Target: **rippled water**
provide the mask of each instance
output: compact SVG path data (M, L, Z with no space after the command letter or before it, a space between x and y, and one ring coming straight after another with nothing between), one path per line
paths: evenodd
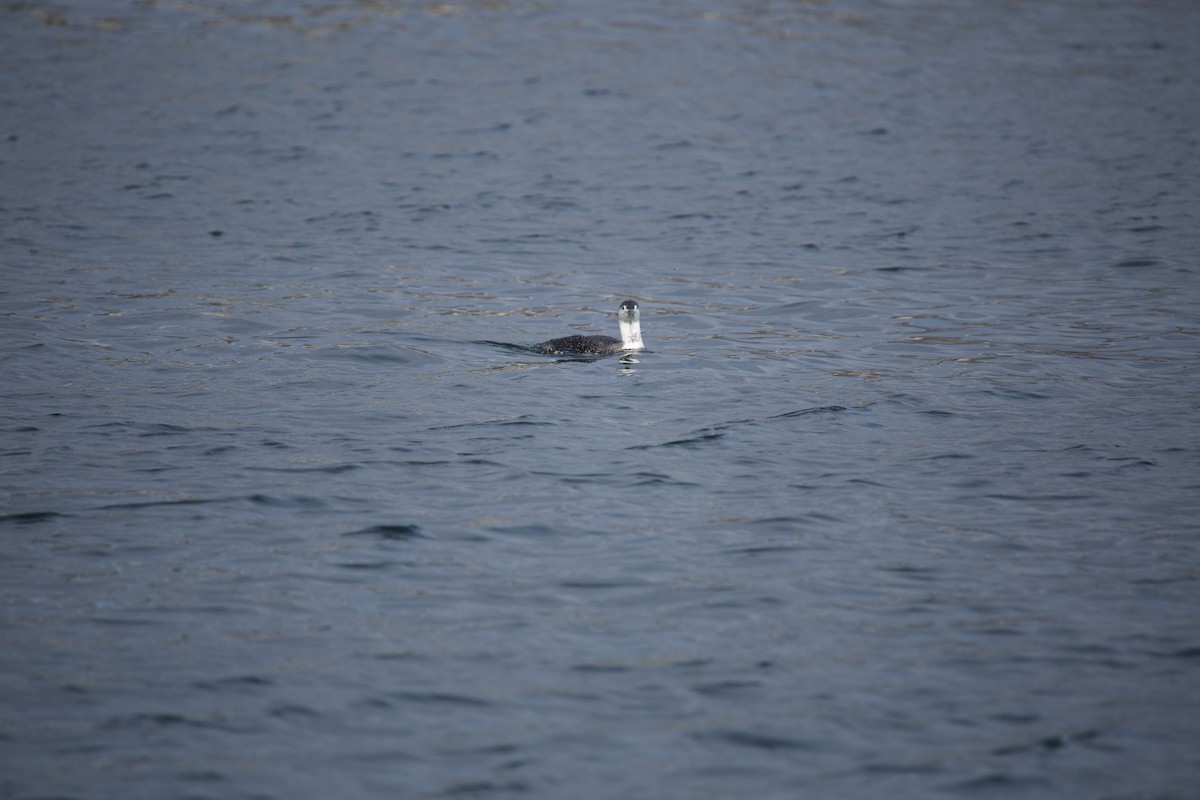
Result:
M15 3L0 11L0 209L3 477L0 512L0 797L39 797L1007 797L1188 798L1200 781L1200 465L1198 450L1200 7L1189 2L741 3L77 3ZM527 346L572 332L616 334L615 308L637 298L648 349L631 357L557 361Z

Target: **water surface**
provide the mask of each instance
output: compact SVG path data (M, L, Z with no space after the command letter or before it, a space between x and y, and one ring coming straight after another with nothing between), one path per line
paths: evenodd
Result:
M1200 780L1197 313L1200 8L1186 2L824 3L95 4L17 4L0 11L0 223L3 471L0 500L0 797L1020 797L1187 798ZM528 345L567 333L616 333L615 308L627 297L640 302L648 350L631 357L568 361L531 354Z

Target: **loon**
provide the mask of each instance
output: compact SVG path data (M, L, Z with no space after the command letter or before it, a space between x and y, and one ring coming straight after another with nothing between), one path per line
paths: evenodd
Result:
M598 355L644 349L640 328L638 304L633 300L626 300L619 306L618 317L621 339L598 335L589 336L575 335L553 339L536 345L533 349L540 353L550 355Z

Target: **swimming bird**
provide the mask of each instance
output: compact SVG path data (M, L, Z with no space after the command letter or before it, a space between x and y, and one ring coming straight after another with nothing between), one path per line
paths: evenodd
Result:
M638 304L633 300L627 300L621 303L618 312L618 319L621 339L599 335L586 336L574 335L554 339L538 344L534 348L537 352L550 355L598 355L644 349L640 328L640 316Z

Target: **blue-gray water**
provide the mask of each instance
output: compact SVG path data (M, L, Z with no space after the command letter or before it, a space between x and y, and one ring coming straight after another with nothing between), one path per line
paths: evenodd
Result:
M1200 783L1200 277L1200 4L1186 1L504 2L32 2L0 8L0 412L0 797L37 798L1193 798ZM616 333L615 308L626 297L640 301L648 349L631 360L558 361L521 348L568 332Z

